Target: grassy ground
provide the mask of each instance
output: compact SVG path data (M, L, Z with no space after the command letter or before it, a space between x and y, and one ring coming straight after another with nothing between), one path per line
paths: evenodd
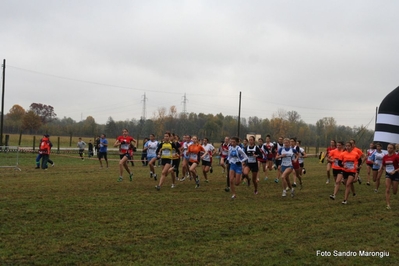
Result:
M398 241L399 233L399 205L398 196L393 196L390 211L385 210L384 185L379 193L374 193L372 187L356 184L357 196L349 198L348 205L341 205L343 187L335 201L329 200L334 185L325 185L325 167L312 157L306 160L307 172L302 190L298 189L295 197L281 198L281 185L273 182L276 173L272 172L265 182L261 174L260 193L254 196L252 187L239 186L236 200L230 200L231 194L224 191L225 181L220 167L216 167L208 183L203 182L197 190L193 181L179 182L176 188L170 189L170 177L160 191L155 190L155 181L149 178L148 169L141 166L134 166L134 180L130 183L126 174L123 183L116 182L118 176L117 161L111 160L109 169L99 169L98 161L54 154L50 155L57 165L45 171L33 169L35 154L20 154L21 172L8 168L0 168L0 265L7 265L89 265L295 265L399 265ZM359 250L389 252L389 257L360 257ZM334 251L356 251L357 257L334 256ZM0 152L0 165L11 157ZM317 250L331 252L331 256L317 256Z

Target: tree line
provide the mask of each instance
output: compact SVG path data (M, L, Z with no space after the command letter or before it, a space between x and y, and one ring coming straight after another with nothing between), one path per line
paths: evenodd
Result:
M236 136L238 131L238 116L225 116L221 113L217 114L191 113L178 113L175 106L171 106L169 110L160 107L151 119L134 119L123 121L116 121L110 116L105 124L98 124L92 116L88 116L85 120L78 122L69 117L58 118L52 106L39 103L32 103L27 111L16 103L4 117L4 132L10 134L48 134L56 136L70 136L93 137L105 133L109 139L119 136L123 128L127 128L132 136L141 139L154 133L160 139L166 130L173 132L179 135L187 134L196 135L200 138L207 137L212 142L219 142L226 136ZM247 134L261 134L262 138L268 133L275 141L279 136L296 137L302 141L303 145L310 146L328 146L331 139L340 140L347 140L354 138L360 147L367 148L373 137L374 132L367 129L363 126L359 127L353 127L338 125L333 117L322 117L314 125L305 123L301 118L300 114L295 111L287 111L280 109L270 118L260 118L256 116L240 119L240 137L245 138Z

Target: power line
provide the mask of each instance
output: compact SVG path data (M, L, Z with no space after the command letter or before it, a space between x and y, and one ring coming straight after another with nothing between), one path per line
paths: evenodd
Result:
M66 77L50 74L21 68L7 65L7 67L18 70L28 72L35 74L61 79L78 82L96 85L109 87L125 89L140 91L147 92L163 93L170 94L180 94L180 92L172 92L169 90L164 90L160 91L147 89L143 89L131 87L122 86L103 83L84 80ZM206 94L191 94L193 95L204 96L208 94ZM234 97L229 97L232 98Z

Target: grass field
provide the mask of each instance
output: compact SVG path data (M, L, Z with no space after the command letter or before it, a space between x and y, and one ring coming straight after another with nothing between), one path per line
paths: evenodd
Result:
M99 169L98 161L88 159L84 161L72 156L51 154L56 166L45 170L34 170L35 154L20 154L19 165L22 171L16 171L10 168L0 168L0 265L211 265L399 265L399 202L397 194L391 198L392 211L385 210L384 184L378 193L374 193L372 187L356 184L357 196L349 198L348 205L341 205L343 187L334 202L329 199L334 184L325 185L325 166L312 157L305 160L307 170L302 191L298 189L295 197L281 198L281 185L273 182L276 173L272 172L266 182L261 174L260 193L254 196L252 187L239 186L236 200L230 200L231 194L224 191L225 181L220 167L216 167L207 184L203 182L197 190L193 181L179 182L176 188L170 189L170 177L160 191L155 190L156 181L149 178L149 169L135 165L133 181L129 183L127 173L123 182L116 182L118 175L116 155L109 169ZM390 255L382 258L376 256L359 256L362 251L388 251ZM13 161L15 154L0 153L0 165L7 161ZM355 252L357 256L345 257L333 251ZM317 251L331 252L330 256L317 256Z

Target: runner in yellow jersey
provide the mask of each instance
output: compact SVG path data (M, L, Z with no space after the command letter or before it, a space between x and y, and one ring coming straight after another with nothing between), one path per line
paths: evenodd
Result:
M161 159L162 171L161 177L159 181L159 183L155 188L159 191L163 183L169 172L169 168L173 167L172 161L174 158L173 159L173 154L175 153L179 154L180 152L178 148L179 147L176 147L175 143L170 140L171 136L171 132L166 132L164 135L164 140L159 144L156 152L157 156L157 157Z

